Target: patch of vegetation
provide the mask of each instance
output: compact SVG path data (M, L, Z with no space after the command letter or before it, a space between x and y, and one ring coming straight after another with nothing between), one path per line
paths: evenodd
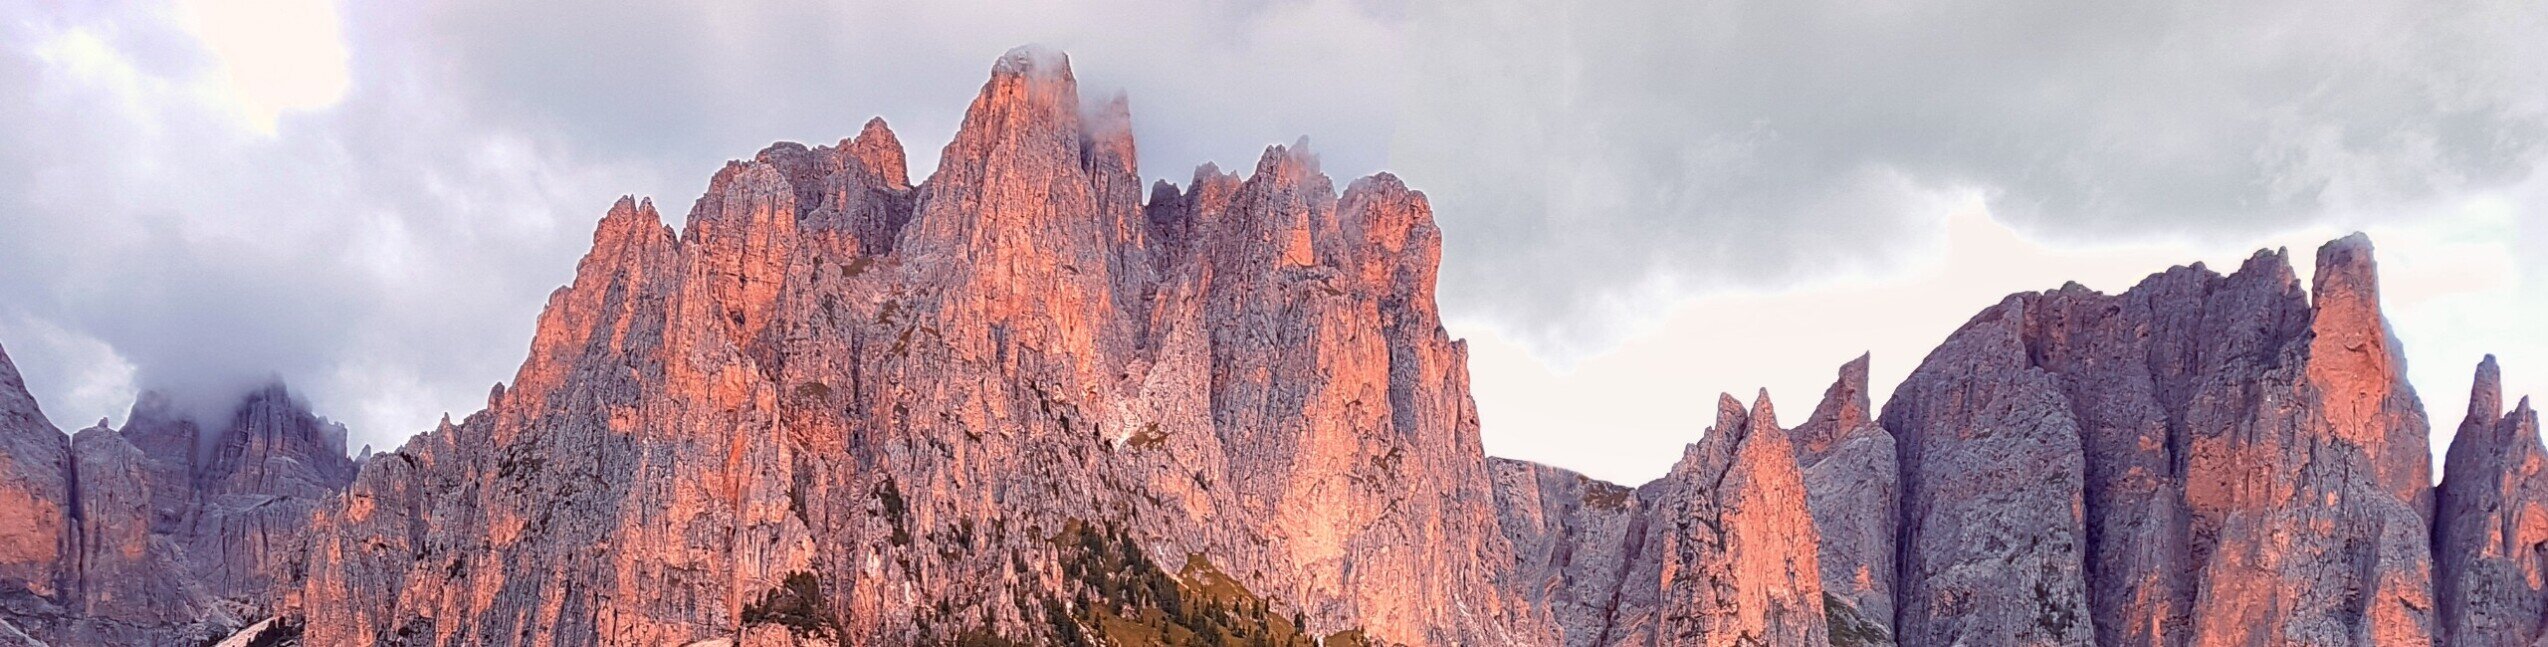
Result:
M1853 647L1892 644L1892 639L1884 626L1862 615L1850 605L1826 591L1823 600L1830 643L1834 647Z
M872 257L861 255L841 267L841 276L845 278L856 277L862 275L872 263Z
M807 381L799 384L794 390L795 395L802 399L827 399L831 393L831 389L827 384L817 381Z
M1150 449L1162 446L1168 437L1167 433L1161 430L1156 422L1146 423L1142 430L1132 435L1127 441L1126 446L1135 449Z
M837 636L837 629L829 615L827 601L814 574L802 571L788 573L778 587L764 591L757 600L745 606L741 619L744 624L775 624L787 627L793 633L800 636Z
M1178 572L1171 574L1154 561L1120 528L1071 520L1053 540L1061 549L1063 573L1076 590L1070 605L1048 604L1045 611L1056 645L1144 645L1214 647L1318 647L1319 641L1304 630L1301 615L1275 612L1273 603L1254 594L1201 555L1189 555Z
M1586 488L1583 501L1586 506L1605 510L1618 511L1628 510L1632 507L1630 503L1634 491L1630 488L1586 479Z
M301 644L301 639L304 633L304 625L300 620L285 618L277 620L266 630L247 643L247 647L286 647Z
M2066 596L2059 596L2050 590L2049 579L2051 568L2048 564L2045 568L2047 578L2036 582L2034 589L2038 610L2037 620L2039 629L2043 630L2047 638L2058 639L2079 621L2076 610L2063 603Z
M906 516L906 503L894 481L889 477L878 483L872 492L873 496L892 527L891 542L897 546L909 545L911 541Z
M801 479L791 481L787 494L790 506L790 513L801 521L806 521L806 498L805 485Z
M497 473L498 479L508 479L518 474L525 475L542 470L545 466L545 458L540 456L523 456L526 450L521 449L522 445L518 445L506 452L499 458Z
M1027 643L1018 642L1001 636L988 629L980 628L974 628L961 631L950 644L954 647L1026 647Z

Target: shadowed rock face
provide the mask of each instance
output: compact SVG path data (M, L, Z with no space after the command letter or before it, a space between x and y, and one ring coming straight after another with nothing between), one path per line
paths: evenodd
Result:
M1868 356L1862 356L1840 368L1839 375L1810 419L1793 432L1818 540L1818 562L1828 603L1833 644L1889 644L1894 607L1895 532L1899 515L1897 454L1894 438L1871 418L1867 385Z
M1433 292L1441 238L1425 198L1385 173L1336 187L1302 146L1272 146L1245 175L1205 165L1184 185L1141 186L1125 98L1083 103L1065 57L1022 49L1000 58L932 174L913 185L900 142L880 119L833 146L775 145L721 168L675 231L649 201L622 199L602 217L573 283L552 294L521 370L478 411L359 462L345 457L344 434L273 387L247 396L231 419L197 425L145 393L123 428L58 432L0 361L0 645L271 643L326 645L861 645L1166 643L1646 646L1713 645L2520 645L2541 640L2548 587L2548 467L2527 400L2506 414L2487 361L2439 488L2430 488L2425 421L2380 311L2369 242L2351 237L2320 249L2314 289L2303 290L2282 252L2260 252L2231 275L2179 266L2112 296L2077 286L2012 296L1981 312L1927 356L1876 416L1863 357L1844 366L1809 418L1782 429L1764 392L1747 407L1728 396L1667 476L1634 488L1482 453L1461 344L1441 330Z
M1717 420L1667 476L1633 490L1531 463L1497 459L1496 472L1504 528L1519 553L1516 582L1529 602L1549 613L1562 629L1562 645L1640 646L1749 644L1816 645L1833 643L1817 549L1817 529L1807 504L1807 487L1787 432L1779 428L1765 392L1749 411L1729 396L1721 396Z
M2424 422L2412 390L2399 376L2397 345L2379 316L2368 242L2356 236L2320 249L2314 304L2277 253L2261 253L2226 278L2197 267L2172 269L2111 297L2078 287L2010 297L1953 334L1897 391L1883 418L1902 445L1903 495L1898 630L1904 645L2007 641L2118 644L2422 644L2436 637L2425 517L2431 513Z
M278 385L248 395L219 433L199 440L196 424L178 417L157 394L144 394L123 431L99 425L66 437L43 419L4 356L0 355L0 511L13 521L0 528L1 600L10 630L54 644L154 645L203 643L227 635L251 620L275 614L300 585L310 512L353 479L354 465L345 453L343 429L310 414ZM49 578L34 578L36 558L51 558Z
M2548 450L2543 452L2536 414L2525 397L2509 412L2503 411L2499 369L2491 355L2478 367L2468 412L2450 446L2443 481L2436 494L2437 514L2433 528L2438 618L2453 646L2532 645L2543 637L2543 581L2548 575L2548 520Z
M48 621L65 613L64 607L75 603L78 559L77 515L71 494L75 477L69 440L45 418L4 349L0 348L0 624L0 635L43 627L9 627Z

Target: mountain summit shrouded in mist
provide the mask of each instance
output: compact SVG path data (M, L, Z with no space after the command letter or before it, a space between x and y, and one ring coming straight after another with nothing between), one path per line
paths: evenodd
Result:
M1385 172L1337 185L1303 149L1273 145L1244 173L1204 165L1183 182L1142 182L1127 101L1083 98L1069 58L1022 49L997 60L930 174L913 184L899 137L880 119L833 145L774 144L718 170L676 231L649 200L623 198L600 219L571 283L551 294L515 378L487 393L484 409L356 462L343 435L278 387L254 392L200 452L194 424L138 403L125 426L62 433L42 415L13 364L0 360L0 516L0 621L0 640L31 644L582 645L1491 645L2523 644L2540 639L2544 592L2529 585L2548 536L2531 528L2540 440L2526 399L2504 414L2500 369L2489 357L2435 488L2427 420L2387 317L2370 240L2354 235L2320 246L2304 282L2285 251L2259 251L2229 274L2197 264L2170 268L2112 295L2074 284L1985 303L1875 403L1874 356L1846 363L1802 424L1785 429L1768 392L1691 411L1686 445L1667 475L1634 488L1485 452L1468 380L1469 346L1443 329L1434 291L1444 240L1429 197Z

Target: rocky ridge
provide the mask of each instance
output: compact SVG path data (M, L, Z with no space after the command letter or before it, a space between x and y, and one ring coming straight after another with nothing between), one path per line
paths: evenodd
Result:
M257 389L238 402L230 419L208 434L157 394L145 392L120 430L101 423L67 437L44 420L4 355L0 357L0 418L8 445L0 452L0 512L32 521L0 532L0 563L13 570L0 578L0 602L8 610L1 629L58 644L150 645L207 643L289 608L305 568L305 543L311 512L331 499L353 478L356 463L346 455L344 428L314 416L279 384Z
M2178 266L2112 296L2075 285L2007 297L1950 335L1877 410L1868 399L1867 356L1848 363L1801 425L1782 429L1766 392L1747 405L1727 395L1667 476L1634 488L1482 453L1461 344L1442 330L1432 296L1441 240L1425 197L1386 173L1335 186L1301 144L1271 147L1245 175L1205 164L1184 184L1141 184L1128 100L1082 101L1066 57L1024 48L999 59L933 173L913 184L899 140L881 119L832 146L779 143L721 168L675 230L647 200L621 199L601 220L573 283L552 294L523 367L475 412L359 462L345 457L343 433L269 387L210 433L146 395L123 426L64 434L48 422L0 353L0 516L0 585L1 644L583 645L1263 644L1268 645L2259 645L2528 644L2541 639L2548 494L2535 415L2524 400L2507 414L2488 358L2438 488L2431 485L2425 417L2382 316L2369 241L2355 236L2319 249L2314 285L2302 289L2283 251L2260 252L2232 274Z

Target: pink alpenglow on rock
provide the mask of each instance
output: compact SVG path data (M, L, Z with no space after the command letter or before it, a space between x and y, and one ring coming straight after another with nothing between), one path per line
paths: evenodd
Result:
M2505 411L2492 358L2483 364L2439 488L2431 488L2426 421L2382 313L2370 242L2355 235L2320 248L2313 287L2300 285L2284 251L2261 251L2226 276L2199 265L2162 270L2117 295L2071 286L2007 296L1946 337L1876 409L1865 356L1847 363L1801 425L1783 429L1766 393L1692 414L1693 441L1667 476L1633 487L1483 452L1462 343L1443 330L1434 292L1443 239L1427 197L1386 172L1337 185L1303 142L1271 146L1242 174L1202 164L1184 182L1143 185L1128 98L1083 99L1067 56L1024 47L996 60L939 161L916 185L900 140L880 118L831 146L778 143L723 166L673 229L650 199L622 198L603 211L571 283L551 293L521 367L477 412L443 419L396 449L347 458L344 434L277 385L246 394L227 419L195 420L146 392L123 425L64 434L45 417L0 351L0 645L1138 645L1167 644L1638 647L1741 645L2533 645L2548 637L2548 461L2527 399Z

